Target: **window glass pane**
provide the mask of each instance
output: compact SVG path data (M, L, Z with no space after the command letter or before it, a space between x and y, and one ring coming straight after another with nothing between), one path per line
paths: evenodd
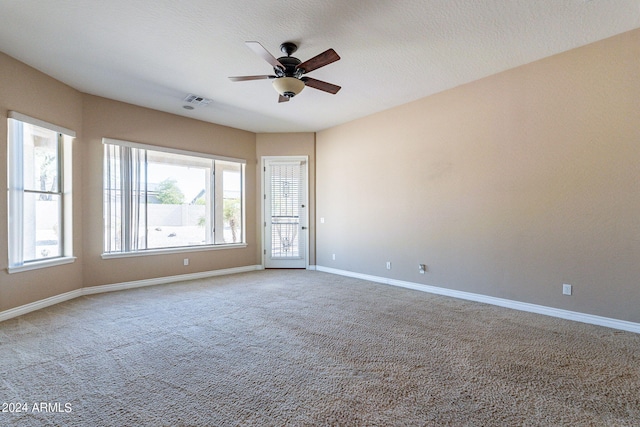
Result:
M127 157L131 160L125 164L129 166L124 173L124 180L127 181L128 195L124 208L125 214L129 221L124 224L127 231L125 238L129 240L127 244L132 250L147 249L147 230L146 226L147 210L147 175L146 150L132 148L127 150Z
M105 172L104 189L105 241L105 252L122 251L122 183L120 170L121 164L119 153L119 147L110 145L105 145Z
M192 246L210 243L208 236L211 225L209 180L212 160L177 154L147 151L148 188L147 203L147 222L148 236L147 249Z
M222 169L222 204L223 226L223 243L235 243L243 241L242 230L242 165L237 163L220 161L216 161L216 168L219 178Z
M28 124L23 124L23 131L24 169L24 189L29 190L48 192L59 192L58 153L58 134L51 130Z
M23 257L24 261L30 261L61 256L62 252L61 241L61 196L57 195L36 193L24 193L23 216L24 223L23 234Z
M125 144L110 144L105 142L104 185L105 253L144 251L142 250L188 247L216 244L244 242L243 221L243 208L244 164L230 160L225 161L184 153L158 151Z

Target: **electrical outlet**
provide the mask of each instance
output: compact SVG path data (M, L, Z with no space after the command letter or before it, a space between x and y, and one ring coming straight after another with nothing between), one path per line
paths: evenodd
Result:
M320 223L325 223L325 218L323 217L320 218Z
M421 274L425 274L426 270L426 265L424 264L420 264L418 265L419 269L419 273Z
M187 258L186 257L183 261L183 265L186 266L190 265L189 264L189 259Z
M386 268L387 270L391 270L392 266L391 268L391 263L392 262L388 261L386 263Z
M572 285L568 284L563 284L563 288L562 289L563 295L572 295Z

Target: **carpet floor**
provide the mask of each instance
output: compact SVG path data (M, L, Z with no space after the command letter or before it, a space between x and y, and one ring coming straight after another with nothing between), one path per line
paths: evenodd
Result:
M31 426L540 426L640 426L640 335L319 272L288 270L268 270L82 297L0 323L0 425Z

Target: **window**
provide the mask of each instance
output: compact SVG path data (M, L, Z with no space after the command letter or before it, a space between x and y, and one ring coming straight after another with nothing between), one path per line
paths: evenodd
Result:
M241 244L245 244L244 221L244 160L232 159L191 152L156 147L104 138L104 254L138 253L161 250Z
M73 261L72 251L71 166L71 142L76 132L14 112L10 112L8 122L8 180L9 194L8 198L9 272L14 272L69 262Z

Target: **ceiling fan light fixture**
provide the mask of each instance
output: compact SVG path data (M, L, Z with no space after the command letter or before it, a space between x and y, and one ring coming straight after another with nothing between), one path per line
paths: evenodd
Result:
M297 95L303 90L305 86L304 82L296 78L292 77L281 77L273 80L273 85L276 91L282 96L287 98L291 98Z

